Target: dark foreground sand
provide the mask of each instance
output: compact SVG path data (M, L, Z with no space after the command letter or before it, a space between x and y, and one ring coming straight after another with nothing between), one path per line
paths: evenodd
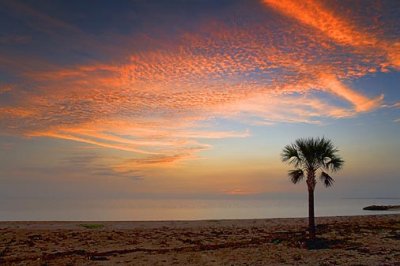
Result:
M307 219L214 220L210 221L142 222L0 222L0 265L113 265L117 264L128 265L400 265L400 214L392 215L341 217L326 217L317 219L319 235L323 239L320 249L309 250L305 246L305 232ZM86 224L87 228L81 225Z

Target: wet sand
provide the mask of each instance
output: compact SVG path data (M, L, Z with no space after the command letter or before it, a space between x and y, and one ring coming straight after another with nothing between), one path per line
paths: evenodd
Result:
M318 249L308 249L306 243L307 218L236 220L176 221L154 222L0 222L0 265L176 265L400 265L400 214L389 215L352 216L344 217L325 217L317 218L318 236L321 240Z

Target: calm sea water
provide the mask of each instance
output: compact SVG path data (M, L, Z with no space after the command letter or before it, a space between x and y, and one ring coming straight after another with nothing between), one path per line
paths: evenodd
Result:
M111 220L115 221L122 220L192 220L215 219L236 219L269 218L304 217L308 215L307 198L303 199L274 199L252 200L214 200L195 200L191 199L167 200L144 200L140 199L128 200L102 200L80 201L69 200L59 201L37 200L0 200L0 220L4 221L17 220L62 220L66 221L87 220ZM363 211L362 208L369 205L400 205L400 199L316 199L316 216L366 215L379 214L400 213L400 211Z

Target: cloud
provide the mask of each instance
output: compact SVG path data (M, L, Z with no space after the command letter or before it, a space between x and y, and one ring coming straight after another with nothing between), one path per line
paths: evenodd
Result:
M340 14L329 9L320 1L306 0L302 1L290 0L262 0L266 5L273 8L286 16L293 18L304 24L313 28L321 32L328 37L339 44L351 46L364 49L364 52L369 53L368 49L374 49L375 51L380 51L386 55L388 61L387 63L394 67L399 68L400 66L400 42L398 41L394 43L379 38L372 32L361 28L351 22L350 17L354 17L354 13L352 16Z
M341 107L337 107L317 98L313 98L308 96L279 95L277 96L266 95L262 96L258 96L246 99L226 107L226 111L231 115L235 113L237 117L244 121L252 121L253 124L260 125L269 125L279 123L299 123L320 124L323 117L328 117L336 119L350 117L356 114L355 110L348 109ZM253 119L248 119L249 115L253 117Z
M122 170L116 167L117 163L114 158L108 158L106 161L104 157L89 153L87 154L80 154L72 155L63 159L60 166L53 168L62 172L77 173L77 174L82 173L89 174L92 176L100 176L117 177L135 179L142 179L142 173L138 170L130 169Z
M0 85L0 95L3 94L10 92L12 90L12 86L8 85Z
M189 153L184 154L163 155L161 155L151 156L146 158L138 159L132 159L127 161L126 164L132 165L130 167L146 166L163 165L167 164L169 165L178 161L185 159L189 159L193 156Z
M360 93L357 92L342 84L335 76L327 74L321 74L321 83L322 87L343 98L350 102L354 105L357 112L362 112L369 111L375 109L381 105L383 101L383 94L373 99L368 98Z
M379 39L377 34L363 33L355 26L317 2L271 1L264 2L286 16L264 16L255 22L251 20L246 23L229 22L213 19L202 21L191 31L183 30L169 36L161 35L152 38L152 43L158 44L141 49L129 48L133 42L145 43L141 34L133 34L127 45L108 49L108 44L98 46L92 37L77 38L85 33L77 27L42 13L22 4L9 4L12 9L20 10L39 21L34 27L41 27L47 23L52 24L43 29L60 42L59 35L64 32L78 40L75 46L83 45L84 53L92 43L93 50L108 51L119 50L130 51L123 60L59 63L33 55L26 57L14 55L0 56L0 61L20 78L7 93L15 100L6 106L0 108L0 124L3 134L14 134L31 137L45 137L62 139L89 144L100 148L115 149L131 153L133 158L116 167L125 171L136 168L173 165L182 160L198 158L197 153L212 148L206 141L212 139L247 137L251 135L249 131L216 130L209 122L219 118L234 120L251 125L268 125L276 123L320 123L325 119L347 118L380 107L383 101L383 95L370 97L344 83L382 69L382 65L397 66L393 51L397 46L386 47L387 41ZM337 97L344 101L339 105L330 99ZM363 47L360 53L353 47Z
M63 179L64 177L82 179L87 179L107 177L135 180L141 180L146 173L138 169L131 168L127 169L120 169L118 166L122 158L107 156L101 156L92 152L80 151L79 153L68 155L60 159L45 163L45 165L41 164L38 165L33 163L26 165L19 165L18 167L12 166L6 170L12 175L18 173L20 177L27 178L28 182L32 181L31 177L36 177L40 180L41 178L48 179L48 181L55 180L59 178Z
M73 135L67 134L62 134L51 132L42 132L38 133L32 133L27 136L34 137L41 137L39 136L56 138L70 140L79 142L91 144L102 147L132 152L139 153L147 154L151 154L151 152L149 152L131 147L125 145L111 144L105 142L106 139L102 139L102 141L98 141L83 137L78 137Z

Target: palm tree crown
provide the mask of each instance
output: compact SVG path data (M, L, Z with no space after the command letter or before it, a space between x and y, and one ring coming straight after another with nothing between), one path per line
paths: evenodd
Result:
M290 170L288 174L292 182L296 184L304 178L305 172L307 175L307 183L313 190L316 184L315 175L317 170L321 168L320 178L326 187L332 186L334 180L326 171L336 172L342 168L344 161L337 155L338 151L331 141L324 138L311 138L303 139L305 138L298 139L292 144L285 146L281 155L282 161L294 166L297 169Z

